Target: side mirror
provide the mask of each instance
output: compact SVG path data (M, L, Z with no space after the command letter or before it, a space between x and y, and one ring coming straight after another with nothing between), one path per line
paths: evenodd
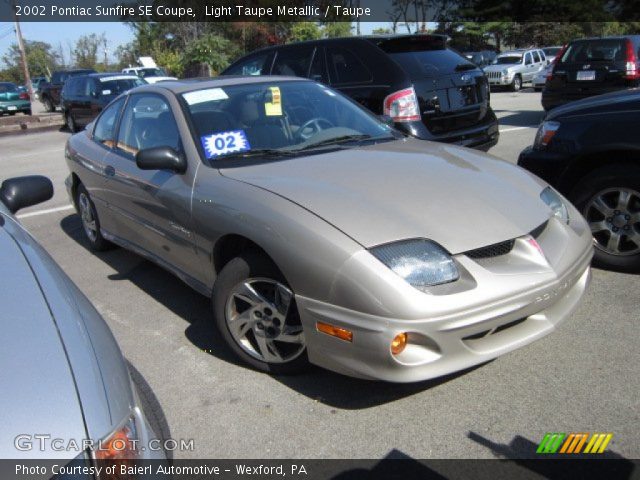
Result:
M138 151L135 157L136 165L143 170L170 170L181 174L185 172L187 168L187 162L184 156L170 147L164 146L145 149Z
M0 199L13 214L23 208L44 202L52 198L54 192L52 183L49 178L37 175L12 178L5 180L0 187Z
M394 121L390 116L386 115L378 115L378 119L383 123L391 127L394 127L395 125Z

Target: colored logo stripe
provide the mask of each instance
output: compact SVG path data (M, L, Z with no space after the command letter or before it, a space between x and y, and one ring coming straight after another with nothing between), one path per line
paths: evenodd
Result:
M546 433L536 452L540 454L553 454L557 453L564 454L577 454L581 453L588 454L600 454L604 452L607 446L613 437L613 433L595 433L592 435L589 433L572 433L568 434L562 433ZM586 448L583 449L586 442Z
M562 433L547 433L544 437L537 450L537 453L551 454L556 453L563 439L565 438L566 434Z

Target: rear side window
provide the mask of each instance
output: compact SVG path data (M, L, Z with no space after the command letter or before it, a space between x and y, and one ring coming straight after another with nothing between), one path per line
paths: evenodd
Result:
M307 77L314 50L314 46L309 46L305 47L278 49L272 70L273 75L293 76L302 77Z
M17 88L15 84L9 83L0 83L0 93L15 92L17 91Z
M342 84L363 83L371 82L373 77L371 71L358 58L355 54L348 50L340 47L331 47L327 49L327 56L330 73L334 84L338 85Z
M125 99L121 98L106 108L98 119L93 132L93 138L95 141L111 148L115 145L115 128L118 117L124 103Z
M268 61L271 57L271 53L263 53L251 57L231 67L223 73L226 75L265 75L269 74L270 62Z
M624 39L595 39L593 40L582 40L571 43L560 60L560 63L581 63L595 61L625 61L626 47Z
M412 79L435 77L444 74L454 73L462 65L470 64L466 59L454 51L447 49L438 49L436 50L431 50L395 53L389 53L390 57L395 61L409 74Z

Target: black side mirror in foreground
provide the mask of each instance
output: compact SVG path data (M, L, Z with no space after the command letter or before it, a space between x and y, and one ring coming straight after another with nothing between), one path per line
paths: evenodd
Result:
M13 214L23 208L44 202L52 198L54 192L53 185L48 177L36 175L29 176L17 177L5 180L0 187L0 199Z
M184 156L173 149L169 147L155 147L138 151L135 157L136 164L140 169L147 170L171 170L180 173L184 173L187 168L187 162Z

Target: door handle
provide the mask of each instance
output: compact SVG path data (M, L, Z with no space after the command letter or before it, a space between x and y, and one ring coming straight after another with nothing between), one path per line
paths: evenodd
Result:
M111 177L115 176L116 171L114 167L110 165L107 165L104 169L104 174Z

